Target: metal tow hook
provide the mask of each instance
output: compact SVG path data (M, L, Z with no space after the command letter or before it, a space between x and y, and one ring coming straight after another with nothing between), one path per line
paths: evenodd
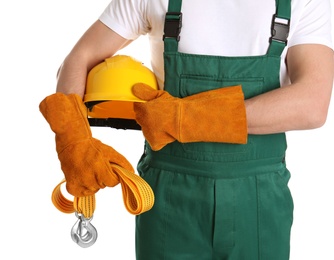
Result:
M76 216L78 219L76 223L74 225L71 230L71 234L72 240L80 246L80 247L85 248L92 246L96 241L97 239L97 231L95 227L90 223L93 217L89 218L85 218L83 215L76 212Z

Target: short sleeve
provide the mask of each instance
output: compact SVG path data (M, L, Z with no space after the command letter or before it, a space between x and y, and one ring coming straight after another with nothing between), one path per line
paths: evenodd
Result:
M294 21L297 25L295 29L289 42L289 46L301 44L322 44L327 46L331 48L333 47L332 40L332 32L331 9L330 0L310 0L306 2L306 3L299 17L296 17L297 21Z
M106 8L99 18L99 20L111 29L126 39L133 40L139 37L139 36L144 35L149 32L150 28L147 21L146 16L146 0L112 0Z

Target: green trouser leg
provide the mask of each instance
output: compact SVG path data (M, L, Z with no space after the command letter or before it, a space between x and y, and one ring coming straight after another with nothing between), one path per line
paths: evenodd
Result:
M184 170L184 167L192 167L198 163L187 160L181 165L170 165L174 162L156 162L149 153L140 163L141 175L152 187L156 195L157 200L152 210L137 217L137 249L137 260L165 259L172 260L261 260L278 260L289 259L289 244L293 205L291 197L287 184L290 175L285 166L279 159L270 164L259 165L255 167L253 162L248 161L229 164L229 167L219 167L215 170L205 171L205 165L198 166L196 171Z

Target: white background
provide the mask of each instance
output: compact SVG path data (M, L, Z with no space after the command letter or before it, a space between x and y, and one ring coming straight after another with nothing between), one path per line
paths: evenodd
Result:
M70 231L76 220L74 214L63 214L52 205L50 198L53 189L63 177L55 150L54 135L39 111L38 106L42 99L55 91L56 72L63 59L90 24L96 20L110 0L90 1L69 0L51 1L34 0L30 1L18 1L2 1L0 5L0 22L1 34L0 47L1 85L0 89L1 127L0 143L1 151L0 164L1 170L0 195L0 259L87 259L134 259L134 217L127 212L123 205L120 186L102 190L97 193L97 205L93 222L99 234L96 244L90 248L82 249L71 240ZM287 157L287 163L292 175L290 183L295 205L291 255L291 260L334 260L334 187L334 160L333 156L334 138L334 106L332 102L326 125L318 130L292 132L287 134L289 146ZM113 130L109 128L93 128L93 135L111 146L127 157L134 167L142 151L143 138L140 132L133 131ZM148 64L146 37L122 51Z

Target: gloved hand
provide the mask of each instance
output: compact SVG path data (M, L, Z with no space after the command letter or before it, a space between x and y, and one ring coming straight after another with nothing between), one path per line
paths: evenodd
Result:
M130 163L120 154L111 147L104 144L97 139L93 138L87 118L87 110L80 96L73 94L66 95L61 93L56 93L47 97L41 102L39 107L41 112L49 124L52 130L55 134L56 148L61 165L61 167L66 179L66 188L69 193L77 197L81 197L95 194L99 189L107 186L112 187L119 183L118 177L110 163L116 164L134 173L134 170Z
M132 91L135 96L148 102L142 103L135 103L134 108L136 116L136 120L141 127L144 136L153 150L160 150L166 145L177 140L182 143L195 142L218 142L243 144L247 143L247 130L246 111L244 101L244 97L241 86L226 87L214 90L204 92L183 98L178 98L171 96L168 92L161 90L155 90L148 86L140 83L133 86Z

